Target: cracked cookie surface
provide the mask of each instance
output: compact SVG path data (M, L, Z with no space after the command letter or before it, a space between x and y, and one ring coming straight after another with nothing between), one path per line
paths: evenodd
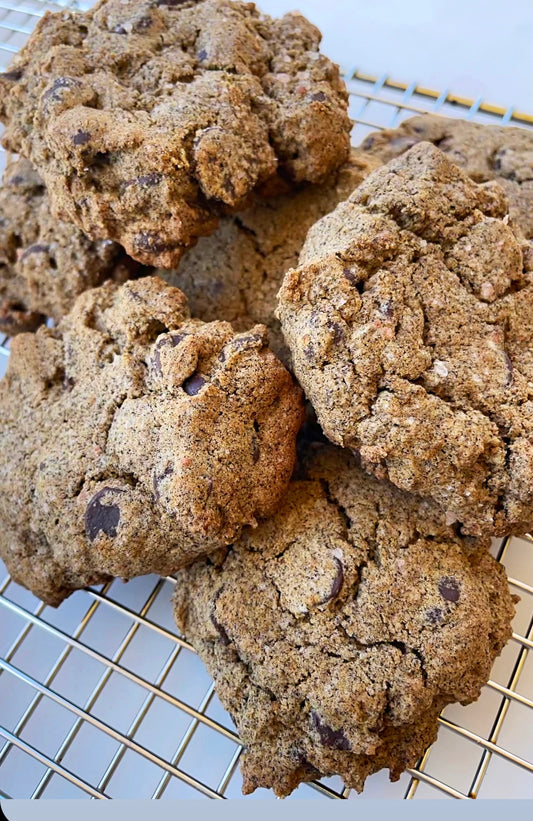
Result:
M369 154L387 162L403 153L418 142L427 141L434 143L444 152L476 182L495 180L502 186L509 200L509 211L512 222L528 240L533 240L533 131L520 128L482 124L428 114L411 118L403 122L399 128L371 134L364 141L361 148Z
M51 214L50 201L43 182L28 160L19 159L9 163L5 169L0 190L0 331L10 335L20 332L33 330L50 317L56 321L70 310L76 297L83 291L99 285L108 278L124 282L141 267L128 258L120 246L108 240L92 241L73 225L58 220Z
M436 736L439 711L449 702L467 703L477 698L495 658L511 635L512 603L504 570L487 552L488 541L461 538L436 515L432 505L363 473L350 453L328 445L308 448L307 478L293 481L278 513L253 531L247 529L237 543L210 561L200 561L179 573L174 602L177 625L199 653L215 681L217 693L236 723L245 750L241 759L245 794L259 787L273 788L280 797L289 794L300 782L339 773L346 785L360 791L368 774L388 767L393 780L416 761Z
M264 323L269 330L271 348L285 362L289 362L289 355L277 320L274 315L277 302L277 295L284 273L296 264L308 230L320 218L335 208L338 203L347 198L366 176L381 163L371 157L366 157L354 148L349 161L325 183L319 186L308 186L267 199L257 199L252 207L236 215L223 217L219 228L211 237L201 238L196 246L187 253L176 270L158 272L165 280L186 292L192 314L205 321L210 321L220 318L230 321L235 329L242 330L256 322Z
M77 224L89 237L119 241L132 257L145 264L171 268L199 236L213 232L220 210L241 208L250 193L278 173L293 181L321 182L348 158L351 122L347 115L347 93L337 67L319 52L320 32L297 12L276 20L259 13L253 4L221 0L103 0L87 12L66 11L45 14L27 44L0 79L0 116L5 124L4 146L29 158L45 180L56 214Z
M388 478L399 487L434 499L449 522L459 522L467 534L523 533L533 525L533 293L531 261L520 236L508 225L508 203L502 190L494 181L478 186L433 145L423 142L371 174L348 200L310 229L297 269L288 272L282 285L278 310L295 373L315 409L324 432L331 441L360 452L363 466L380 478Z
M14 579L54 606L73 590L117 576L127 578L152 571L164 575L235 538L244 526L273 513L289 481L294 464L296 435L302 419L301 393L284 367L268 349L264 325L237 335L226 322L203 323L190 317L184 295L153 276L118 285L112 282L82 294L56 329L40 328L36 334L21 334L13 339L7 374L0 384L0 554Z

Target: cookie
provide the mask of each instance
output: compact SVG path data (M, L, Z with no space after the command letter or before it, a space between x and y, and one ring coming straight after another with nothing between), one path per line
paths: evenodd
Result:
M235 329L242 330L257 322L264 323L269 329L271 349L285 362L289 361L288 352L277 320L274 315L277 302L277 295L284 273L296 264L308 230L318 219L333 210L338 203L347 198L354 189L379 162L353 149L349 161L323 185L306 185L298 190L281 194L266 200L258 197L252 207L237 215L223 217L218 230L209 237L201 238L196 246L187 253L176 270L158 272L164 279L186 292L192 313L206 322L221 318L230 321Z
M169 268L176 265L186 247L215 229L219 212L244 206L249 194L279 173L293 181L322 182L348 158L351 121L347 115L347 93L337 67L319 52L320 32L296 12L277 20L260 14L253 4L221 0L102 0L88 12L66 11L44 15L27 44L0 79L0 117L6 125L4 147L30 158L46 182L56 216L74 223L92 238L115 240L125 247L129 255L145 264Z
M264 786L285 797L301 782L338 773L348 787L361 791L367 775L387 767L393 780L416 761L436 738L438 714L449 702L469 703L477 698L494 661L511 635L512 602L503 568L487 553L487 542L458 537L456 529L443 524L430 505L364 474L350 453L328 446L318 446L309 459L307 479L293 481L277 515L254 530L249 530L215 561L200 561L178 574L174 605L178 627L198 651L213 678L221 702L233 717L245 749L241 759L244 794Z
M6 376L0 384L0 555L14 579L54 606L75 589L118 576L126 578L150 572L166 574L236 538L244 526L273 513L288 484L294 464L296 435L303 417L301 393L286 370L266 346L266 329L260 325L238 335L226 322L203 323L189 317L185 295L153 276L118 285L110 282L82 294L55 330L42 327L35 333L14 337Z
M533 370L531 363L533 301L532 266L522 251L521 238L510 226L506 196L496 182L477 185L432 144L422 142L367 177L349 199L311 228L300 257L300 266L287 273L280 291L279 314L296 375L313 405L325 434L335 443L359 452L365 469L407 491L434 498L448 522L458 522L467 535L523 533L533 525Z
M399 155L420 141L431 141L444 152L476 182L497 180L508 196L510 217L513 223L527 239L533 240L533 131L520 128L482 124L428 114L411 118L403 122L399 128L369 135L360 147L369 154L386 162Z
M51 212L50 201L43 183L29 161L21 159L8 163L4 173L0 193L0 331L10 335L23 331L35 330L49 316L56 321L70 310L78 294L111 278L117 281L123 281L141 271L141 266L128 259L120 245L107 240L91 241L73 225L55 219Z

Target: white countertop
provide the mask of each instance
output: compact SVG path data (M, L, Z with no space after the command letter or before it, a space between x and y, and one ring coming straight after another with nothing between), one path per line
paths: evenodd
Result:
M257 4L264 12L275 15L298 9L320 28L324 35L323 50L346 69L356 67L377 75L387 72L396 79L408 83L412 81L440 90L446 87L456 93L476 99L479 95L490 102L505 106L512 105L521 110L533 113L533 0L507 0L503 3L490 0L362 0L257 0Z

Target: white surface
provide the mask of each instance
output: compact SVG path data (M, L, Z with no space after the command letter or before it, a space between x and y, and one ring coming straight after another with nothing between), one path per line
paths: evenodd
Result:
M265 12L275 15L298 9L320 28L324 35L323 50L346 68L357 67L374 74L388 72L400 81L409 82L413 80L440 90L446 87L457 93L472 97L483 96L491 102L533 111L533 53L531 44L533 39L533 4L531 0L442 0L317 0L258 0L258 4Z

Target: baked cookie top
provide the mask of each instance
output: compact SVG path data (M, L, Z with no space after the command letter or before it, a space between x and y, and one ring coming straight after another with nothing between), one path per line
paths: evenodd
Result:
M347 115L347 93L337 67L319 52L320 32L297 12L276 20L259 13L254 4L219 0L103 0L87 12L65 11L44 15L28 42L0 80L0 116L6 127L4 146L31 159L47 184L56 215L78 224L89 237L117 240L137 260L148 265L175 266L186 247L215 228L220 209L242 207L249 193L278 172L291 180L321 182L348 158L351 122Z
M13 339L7 374L0 384L0 553L14 579L50 604L57 604L73 590L115 576L129 577L150 572L168 574L197 557L234 539L244 526L272 513L289 482L295 458L295 438L302 419L302 396L289 374L266 346L266 330L262 325L237 335L227 322L205 323L190 318L184 295L154 276L117 285L113 282L83 293L55 330L41 327L36 334L21 334Z
M136 273L142 267L128 259L120 246L108 240L92 241L73 225L56 219L52 214L50 203L44 184L28 160L18 159L9 163L5 169L0 190L0 330L10 335L23 331L33 330L48 317L56 320L69 311L79 293L98 285L108 278L123 281Z
M504 188L509 200L509 213L514 226L518 227L527 239L533 239L533 131L519 128L482 124L428 114L411 118L402 123L399 128L371 134L366 138L361 147L366 152L386 162L402 153L420 141L431 141L444 152L477 183L495 179Z
M235 721L245 748L241 761L245 794L259 787L272 787L279 796L287 795L302 781L338 773L347 785L360 791L368 775L386 766L395 780L406 767L412 766L437 735L437 714L451 701L469 702L477 698L494 660L511 634L512 603L503 568L487 553L487 543L459 537L455 528L445 525L429 504L364 474L350 453L328 446L316 446L309 460L306 480L293 481L278 513L253 531L247 528L239 541L213 561L200 561L179 573L174 602L177 625L194 646L214 678L218 696Z
M521 239L509 224L507 199L494 181L479 186L430 143L421 143L370 175L349 198L310 230L300 257L300 266L287 273L280 291L279 314L296 375L314 407L323 430L331 441L360 452L364 468L406 490L434 498L449 522L459 522L466 534L524 532L533 525L533 358L533 293L531 256L522 253Z
M271 348L285 362L289 361L288 351L274 313L277 303L277 295L284 273L296 264L308 230L318 219L333 210L338 203L347 198L368 173L380 164L378 160L364 155L356 149L352 149L349 161L323 185L309 185L268 199L256 198L252 207L236 215L223 217L219 229L209 237L201 238L196 246L185 255L176 270L158 272L165 280L186 292L192 314L205 321L224 319L230 321L235 329L242 331L257 321L268 326Z

